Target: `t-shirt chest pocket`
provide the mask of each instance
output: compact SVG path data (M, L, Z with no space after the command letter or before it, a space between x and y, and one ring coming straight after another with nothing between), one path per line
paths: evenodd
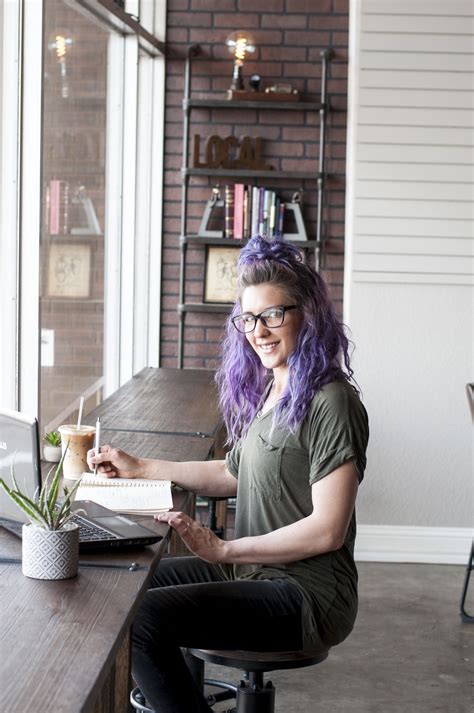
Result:
M253 477L249 487L259 492L262 496L275 500L281 499L281 464L283 448L279 446L276 446L262 436L258 434L252 454Z

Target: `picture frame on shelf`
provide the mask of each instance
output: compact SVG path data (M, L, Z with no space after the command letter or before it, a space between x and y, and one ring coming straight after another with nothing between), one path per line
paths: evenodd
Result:
M48 297L86 298L90 296L91 268L91 245L82 243L51 243L49 251L48 282Z
M240 251L240 247L206 246L206 255L204 289L204 295L203 299L204 303L214 303L231 304L236 301L237 293L237 262Z

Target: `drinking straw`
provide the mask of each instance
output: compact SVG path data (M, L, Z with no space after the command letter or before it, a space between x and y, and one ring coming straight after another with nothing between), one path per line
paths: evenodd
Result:
M79 411L78 415L77 424L77 430L79 430L81 425L83 409L84 402L84 398L85 397L81 396L80 401Z
M96 455L101 452L100 451L100 430L101 428L100 417L98 417L96 423L96 433L95 438L94 455ZM94 475L97 475L97 469L98 467L96 463L94 466L94 472L93 470Z

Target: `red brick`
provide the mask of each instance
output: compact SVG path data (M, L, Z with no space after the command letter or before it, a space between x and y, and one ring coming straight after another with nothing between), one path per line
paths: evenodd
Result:
M315 75L315 70L314 65L306 62L302 63L297 63L285 62L283 72L283 76L288 78L301 77L308 77L313 78Z
M282 131L282 137L283 141L315 141L315 132L313 128L307 127L284 127Z
M206 368L204 359L193 358L185 356L184 360L183 361L184 368Z
M176 325L178 322L178 315L177 311L163 311L162 314L161 319L162 325Z
M285 8L284 5L284 0L238 0L238 9L240 12L253 11L258 11L263 13L272 12L283 12Z
M348 31L349 21L348 15L339 15L331 14L329 15L316 15L308 18L310 29L323 29L343 31Z
M220 342L225 334L223 326L222 328L207 328L206 331L206 338L210 341L216 342Z
M262 27L273 27L287 29L305 29L307 26L307 16L299 14L297 15L292 15L288 13L280 14L270 14L264 13L261 18L261 23ZM286 57L287 49L285 49L285 59Z
M233 32L236 28L236 16L235 12L227 13L220 13L214 13L213 22L214 27L230 28ZM249 13L245 14L239 14L238 21L238 29L248 29L252 30L252 35L259 31L257 29L259 22L259 15L255 13ZM226 53L227 51L230 58L231 56L226 47ZM224 45L225 43L226 37L224 37Z
M315 46L321 47L321 49L328 47L330 44L330 32L323 32L315 30L309 31L294 31L290 30L285 32L285 44L300 46L302 45Z
M332 0L286 0L286 11L290 13L303 12L310 14L317 13L330 13L332 8L331 5Z
M208 27L212 21L211 13L205 12L189 12L185 13L179 12L168 12L167 19L167 23L168 27L182 26L191 27Z
M178 281L174 280L162 280L162 294L169 296L177 296L179 289L179 285Z
M348 74L348 66L346 63L338 62L331 65L330 69L331 85L333 84L335 79L343 79L347 78Z
M340 46L347 47L348 43L348 32L333 32L331 38L331 46L336 47Z
M177 366L176 358L160 356L160 366L163 368L176 368Z
M189 38L188 29L184 27L167 27L167 33L166 40L168 44L175 43L187 43L188 41L192 42L193 41Z
M177 356L177 344L174 342L162 341L160 350L162 357L168 357Z
M194 10L207 10L215 7L215 3L208 0L191 0L191 8ZM219 10L236 10L236 0L219 0Z
M307 47L286 47L283 56L281 47L275 47L271 46L269 47L263 47L261 50L262 61L268 62L273 60L280 61L284 59L285 63L293 61L305 61L307 57Z

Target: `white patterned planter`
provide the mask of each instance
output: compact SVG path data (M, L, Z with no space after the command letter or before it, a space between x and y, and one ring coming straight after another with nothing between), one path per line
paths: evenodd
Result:
M55 463L61 461L62 450L61 446L53 446L46 443L43 447L43 457L46 461Z
M78 571L79 541L79 530L76 524L68 523L60 530L45 530L29 523L22 526L22 573L26 576L37 579L54 580L70 578L76 576Z

